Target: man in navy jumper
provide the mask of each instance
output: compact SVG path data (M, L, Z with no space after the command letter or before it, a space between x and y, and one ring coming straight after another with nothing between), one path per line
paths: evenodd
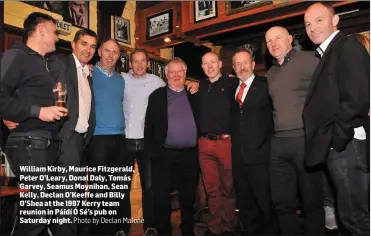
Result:
M120 56L120 48L116 41L111 39L103 42L98 50L100 61L94 66L92 75L93 79L94 100L96 111L96 127L89 148L89 166L95 166L124 167L127 165L125 156L127 152L126 151L125 126L122 102L124 94L125 82L121 75L115 72L115 65ZM95 234L113 234L117 232L124 231L128 234L129 225L115 224L105 224L95 224L91 230ZM110 190L91 189L92 194L108 192L111 194L119 191L111 188L112 184L121 185L126 183L122 181L113 181L112 176L118 177L126 175L122 171L111 173L99 172L94 174L105 176L107 182L97 182L97 184L106 184L112 189ZM109 197L111 201L119 202L120 206L116 208L117 212L115 218L130 217L130 205L129 190L124 190L125 195L123 199L113 197ZM93 198L92 201L100 201L99 199ZM112 208L108 207L104 210L112 210ZM92 182L88 184L94 184L94 180Z

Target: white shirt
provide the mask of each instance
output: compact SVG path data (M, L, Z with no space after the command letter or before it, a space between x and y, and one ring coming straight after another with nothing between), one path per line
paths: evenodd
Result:
M319 46L321 50L317 50L320 54L322 58L323 54L326 50L328 46L333 39L336 35L336 34L340 32L339 30L338 30L333 33ZM363 127L362 126L360 127L354 128L354 138L360 140L365 140L366 138L366 133ZM322 53L321 51L322 49Z
M246 86L243 92L242 99L241 98L242 103L243 103L249 89L255 77L255 75L253 74L244 82L242 82L246 84ZM235 94L235 100L236 98L236 97L240 89L240 86L242 83L241 79L239 85L237 88Z
M90 115L91 107L91 101L92 97L91 93L91 89L87 78L90 73L89 67L87 65L83 66L81 64L77 58L74 54L72 54L75 60L76 67L77 71L78 85L78 90L79 114L77 122L75 129L76 132L81 133L85 133L88 131L89 123L88 123Z
M125 133L127 138L132 139L139 139L144 138L144 130L145 116L148 103L148 98L151 93L155 90L166 85L166 83L160 78L152 74L147 74L140 78L136 78L132 75L132 70L127 73L121 73L125 81L125 87L123 105L124 112L125 118Z

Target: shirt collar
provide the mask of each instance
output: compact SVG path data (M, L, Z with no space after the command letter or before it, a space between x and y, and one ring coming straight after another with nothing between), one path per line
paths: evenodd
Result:
M77 69L81 68L83 73L85 76L89 76L90 75L90 71L88 66L87 64L84 66L82 66L80 62L74 54L72 53L73 56L75 61L76 67Z
M321 56L322 57L324 52L325 52L328 46L333 39L336 35L336 34L340 32L339 30L338 30L334 32L319 46L320 47L316 49L317 51Z
M252 82L255 77L255 76L253 73L247 80L243 82L240 80L239 82L239 86L243 83L245 83L247 88L249 87L249 84L250 86Z
M295 56L296 50L297 49L293 48L285 55L284 60L281 66L280 64L279 64L277 60L278 59L274 59L273 61L273 65L278 66L280 67L285 65L293 56L294 54Z
M110 77L112 76L114 72L114 68L111 68L108 72L101 66L99 62L97 62L96 67L102 72L109 77Z
M184 90L184 86L180 89L176 89L172 88L169 84L168 88L175 92L182 92Z

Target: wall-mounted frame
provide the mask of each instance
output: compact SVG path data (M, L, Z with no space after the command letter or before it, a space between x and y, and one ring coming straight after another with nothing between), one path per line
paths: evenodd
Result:
M121 52L120 58L120 62L117 64L121 65L118 67L118 71L121 72L125 72L125 73L129 72L130 68L129 65L129 55L125 52Z
M48 11L62 15L64 21L68 22L77 27L84 28L89 28L89 1L23 1L23 2Z
M130 21L126 19L116 16L114 18L114 25L115 39L118 41L123 42L129 44L131 43L130 26Z
M156 65L154 72L155 75L163 79L164 80L166 80L165 73L165 65L164 67L163 63L155 63Z
M271 4L272 2L273 1L258 0L256 1L226 1L226 14L229 15L252 9L257 8L262 6Z
M238 50L239 49L246 49L252 52L254 58L255 64L256 62L255 69L258 70L265 70L265 56L266 50L265 41L263 40L258 40L260 41L255 41L247 42L235 48Z
M146 24L146 39L148 40L165 35L169 34L173 32L173 10L171 9L166 11L158 13L154 15L147 17Z
M194 23L196 23L207 20L212 19L217 17L217 1L210 1L200 0L198 1L194 1Z

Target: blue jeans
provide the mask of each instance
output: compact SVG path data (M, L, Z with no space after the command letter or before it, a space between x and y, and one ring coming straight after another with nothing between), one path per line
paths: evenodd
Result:
M352 234L369 235L370 218L369 207L369 172L367 164L367 144L366 140L361 140L353 139L348 145L344 151L339 153L331 149L327 164L330 177L336 191L336 199L337 203L336 207L339 215L340 220L344 227Z

